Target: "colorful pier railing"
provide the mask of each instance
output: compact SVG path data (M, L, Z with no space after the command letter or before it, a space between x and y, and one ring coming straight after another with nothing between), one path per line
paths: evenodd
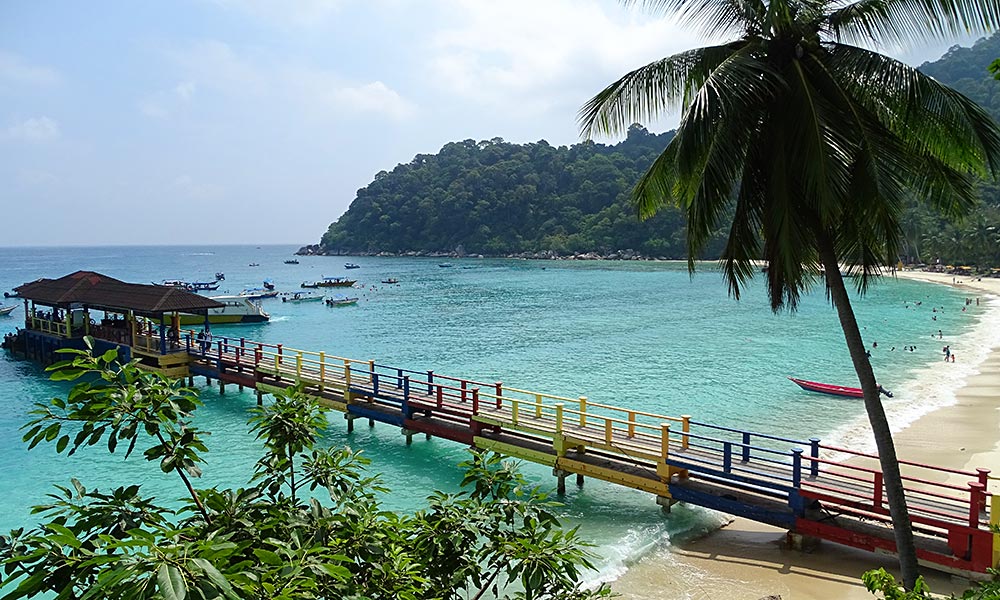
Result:
M257 390L258 396L301 383L308 393L347 416L349 431L358 417L400 427L410 444L413 434L436 436L553 467L561 493L567 476L590 477L652 493L663 507L682 501L786 528L790 531L873 551L894 553L895 545L877 456L822 444L819 439L799 440L715 425L687 415L669 416L591 402L585 397L563 397L509 387L500 382L484 382L289 348L283 346L222 337L208 342L187 333L184 342L191 359L189 373ZM972 472L901 461L906 493L920 560L939 569L963 574L984 573L1000 559L1000 543L989 527L1000 522L1000 502L988 490L988 470Z

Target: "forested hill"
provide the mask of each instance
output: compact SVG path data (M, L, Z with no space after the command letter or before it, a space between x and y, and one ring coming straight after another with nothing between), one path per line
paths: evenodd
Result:
M628 199L635 182L672 138L673 132L655 135L635 124L624 141L612 146L590 143L554 147L543 141L523 145L508 143L499 138L478 142L471 140L446 144L437 155L419 155L389 172L381 171L357 196L346 213L330 226L319 246L304 247L303 252L342 253L464 253L496 256L514 254L569 254L595 252L604 255L627 249L648 257L682 258L687 254L682 214L666 206L655 219L639 223ZM1000 265L1000 185L983 184L983 204L961 224L948 223L927 208L913 204L904 211L904 246L899 254L917 262L938 259L949 263ZM1000 55L1000 32L969 47L954 46L939 60L923 64L919 69L979 102L1000 122L1000 83L991 77L986 67ZM722 235L707 249L705 257L719 256Z
M1000 57L1000 31L989 38L980 39L971 47L952 46L938 61L924 63L918 69L943 83L955 89L987 109L993 118L1000 121L1000 84L987 70L992 61Z
M683 257L686 251L681 215L677 210L665 209L655 218L640 224L628 199L632 186L671 139L673 132L656 135L635 124L628 132L627 139L615 145L588 143L554 147L544 141L526 144L512 144L497 138L487 141L468 140L446 144L437 155L418 155L410 162L376 174L374 181L360 191L347 212L329 228L321 244L324 253L354 253L459 252L497 256L520 253L608 253L627 249L647 256Z

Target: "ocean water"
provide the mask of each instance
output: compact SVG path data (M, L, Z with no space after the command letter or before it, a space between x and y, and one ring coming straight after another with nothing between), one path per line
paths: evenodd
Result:
M167 279L210 280L217 270L227 275L218 293L234 293L272 278L281 290L298 289L299 282L343 274L359 279L361 301L354 308L264 301L273 318L267 324L215 327L213 332L391 365L486 381L502 381L507 386L673 415L690 414L695 420L801 439L816 436L828 443L864 450L874 449L860 401L803 393L786 376L857 385L836 315L819 287L804 298L797 313L771 314L761 280L753 282L740 302L729 298L719 273L708 263L692 279L682 263L535 261L479 259L450 260L453 268L438 268L439 260L427 258L301 257L298 265L282 264L296 249L291 246L0 248L0 291L40 277L58 277L84 268L136 283ZM854 303L867 345L880 382L896 394L884 404L897 430L930 410L955 402L953 392L975 369L1000 336L1000 306L987 299L963 312L965 296L952 288L886 278ZM54 484L66 485L72 476L100 490L135 482L165 502L184 495L179 483L136 456L127 460L92 448L67 458L44 446L28 452L18 432L34 402L65 394L68 388L48 381L38 366L0 356L0 462L6 491L0 498L0 531L32 523L29 507L43 502ZM589 479L582 488L570 487L560 510L569 524L582 524L582 534L596 544L600 579L613 579L637 559L669 550L671 541L718 528L723 516L681 505L666 517L647 494ZM457 490L467 452L460 444L416 437L410 447L392 426L359 427L349 435L339 414L333 414L325 442L362 449L391 491L383 497L387 509L413 511L434 489ZM245 426L254 397L230 386L224 396L201 382L205 405L198 417L200 427L212 432L200 487L244 485L260 452ZM522 470L533 483L555 489L549 469L526 464ZM0 336L24 323L21 308L0 320ZM941 351L946 343L957 353L957 363L943 363ZM363 268L347 272L342 265L349 260ZM399 278L400 285L380 284L387 277Z

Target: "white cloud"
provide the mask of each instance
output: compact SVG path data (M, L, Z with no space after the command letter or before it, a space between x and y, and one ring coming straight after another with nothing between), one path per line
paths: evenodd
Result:
M29 118L11 125L6 132L6 137L10 139L32 143L44 143L58 138L60 134L59 125L55 120L49 117L42 116Z
M344 87L333 90L332 95L334 101L346 110L356 112L371 112L381 114L397 120L402 120L414 114L415 110L414 106L380 81L369 83L354 87Z
M338 118L345 113L374 113L396 120L404 119L416 113L415 105L383 81L359 82L350 80L333 71L318 68L291 60L255 55L250 49L240 52L224 42L213 40L200 42L182 50L172 51L171 56L188 81L174 90L175 95L190 94L203 88L225 95L240 103L255 100L268 103L270 112ZM142 109L155 117L163 108L163 102L155 102Z
M181 105L186 105L193 101L198 85L192 81L183 81L170 90L155 92L139 101L139 109L141 113L149 117L162 119L167 117Z
M39 85L43 86L57 84L60 79L59 73L53 69L29 64L18 55L0 51L0 82L6 81L21 84Z
M603 87L629 71L652 61L706 43L695 35L660 17L639 12L623 12L610 3L593 0L509 0L499 3L470 0L451 0L449 5L454 25L437 32L431 39L430 78L447 92L454 93L498 109L530 116L557 109L562 113L575 110Z

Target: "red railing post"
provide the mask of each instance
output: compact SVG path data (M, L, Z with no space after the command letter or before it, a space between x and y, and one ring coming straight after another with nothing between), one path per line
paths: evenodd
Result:
M479 410L479 388L472 388L472 411L473 415L478 414Z
M262 359L262 349L259 344L254 350L254 367L259 366Z
M880 471L874 473L873 505L873 506L877 511L881 511L883 500L883 475Z
M980 506L985 502L985 487L977 481L968 483L970 490L969 517L969 526L978 529L979 523Z
M443 404L443 385L437 384L437 390L436 399L438 408L441 408Z
M467 381L463 379L462 381L461 379L461 402L465 402L466 401L466 397Z
M496 382L495 385L496 404L496 408L499 409L502 407L502 382Z

